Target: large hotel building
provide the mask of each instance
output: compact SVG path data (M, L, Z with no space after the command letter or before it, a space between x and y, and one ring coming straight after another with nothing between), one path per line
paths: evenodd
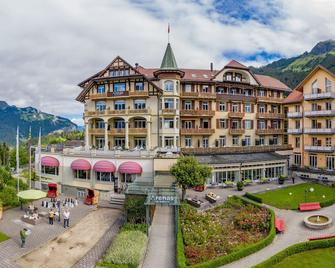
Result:
M56 152L52 149L42 152L42 177L44 182L54 182L60 184L63 192L75 192L79 195L88 188L98 189L106 199L111 191L122 191L126 184L142 182L152 186L168 185L173 181L168 172L170 167L179 155L194 155L199 161L213 166L213 174L207 184L218 185L227 180L234 181L249 179L256 181L264 177L271 179L287 173L289 156L291 147L286 134L287 123L283 103L284 99L291 91L285 84L272 77L254 74L249 68L233 60L219 70L214 70L212 63L208 69L185 69L179 68L170 44L168 43L160 68L145 68L137 64L132 65L120 57L116 57L108 66L79 84L81 91L76 100L84 104L85 146L76 148L66 148L61 152Z

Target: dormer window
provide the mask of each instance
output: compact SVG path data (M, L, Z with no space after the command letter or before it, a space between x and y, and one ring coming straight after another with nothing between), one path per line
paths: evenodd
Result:
M240 82L242 81L242 75L237 73L235 75L235 81Z
M185 87L185 92L191 92L192 90L192 85L190 84L186 84Z
M207 85L203 85L202 88L202 92L209 92L209 86Z
M174 89L174 82L170 80L168 80L164 82L164 90L168 92L172 92Z
M231 81L232 79L232 73L228 72L227 74L226 72L226 80Z
M100 94L106 93L105 92L105 85L98 85L97 89L97 93Z

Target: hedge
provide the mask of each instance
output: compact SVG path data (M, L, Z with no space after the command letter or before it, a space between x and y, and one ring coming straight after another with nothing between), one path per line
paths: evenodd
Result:
M253 268L270 268L284 260L286 258L295 254L310 250L324 248L334 247L335 245L335 238L331 238L333 239L329 239L310 241L304 242L293 245L281 251L275 255L274 255L265 261L259 264L252 267Z
M262 198L255 195L251 193L247 192L246 192L244 196L247 198L252 200L256 202L261 204L263 203Z
M335 198L325 201L321 201L320 204L321 207L327 207L333 205L335 202Z
M237 251L224 256L219 257L215 259L194 265L188 266L186 263L186 259L184 250L184 246L182 233L180 223L180 217L178 217L178 225L176 253L177 257L177 262L178 268L213 268L221 266L232 262L238 260L251 254L267 246L267 245L271 244L276 234L274 223L275 215L272 209L267 208L271 215L271 225L269 233L267 237L260 241L251 245L244 247ZM245 203L250 203L258 207L263 207L262 205L246 198L237 196Z

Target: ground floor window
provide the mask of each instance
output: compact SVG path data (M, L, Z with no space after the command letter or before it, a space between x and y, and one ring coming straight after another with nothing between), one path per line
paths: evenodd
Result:
M219 136L219 145L220 147L224 147L226 144L226 136Z
M185 147L192 147L192 137L185 137Z
M235 180L237 177L237 172L239 171L219 171L215 172L215 177L214 175L215 183L219 184L228 181L235 181Z
M134 182L136 178L136 174L121 174L121 182L126 183L130 183Z
M96 137L96 148L99 149L103 149L105 145L105 141L104 137Z
M46 166L42 166L42 173L45 174L55 175L59 175L59 167L52 167Z
M209 146L209 138L207 137L203 137L202 141L202 145L204 148L208 148Z
M123 137L115 137L114 142L114 146L119 147L125 147L125 138Z
M112 182L114 179L114 174L110 172L96 172L96 177L97 181L104 182Z
M294 154L294 165L301 166L301 154Z
M268 178L276 178L280 176L280 175L284 175L284 167L282 166L278 166L280 167L269 167L265 169L265 177Z
M85 171L87 170L76 170L72 171L74 172L74 178L79 179L89 180L90 178L90 172L89 170Z
M327 169L330 170L334 170L335 165L335 161L333 160L335 160L335 156L333 155L328 155L326 159L327 165Z
M310 155L309 157L310 167L312 168L316 168L317 166L317 155Z
M136 138L134 139L135 147L136 147L145 149L146 147L146 138Z

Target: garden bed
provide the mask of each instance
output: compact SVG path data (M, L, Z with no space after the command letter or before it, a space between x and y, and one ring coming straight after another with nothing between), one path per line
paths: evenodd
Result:
M183 204L180 209L180 214L177 239L177 257L178 267L217 267L239 259L252 253L262 248L271 243L275 235L274 224L274 213L256 203L240 197L231 197L223 204L213 209L201 213L187 204Z
M0 242L2 242L7 240L10 238L4 233L0 232Z
M267 191L262 193L252 195L261 199L263 203L282 209L298 209L300 203L311 202L320 202L321 207L332 205L335 201L335 187L331 187L319 184L313 183L301 183L303 184L298 184L279 189ZM312 193L309 189L313 188Z

